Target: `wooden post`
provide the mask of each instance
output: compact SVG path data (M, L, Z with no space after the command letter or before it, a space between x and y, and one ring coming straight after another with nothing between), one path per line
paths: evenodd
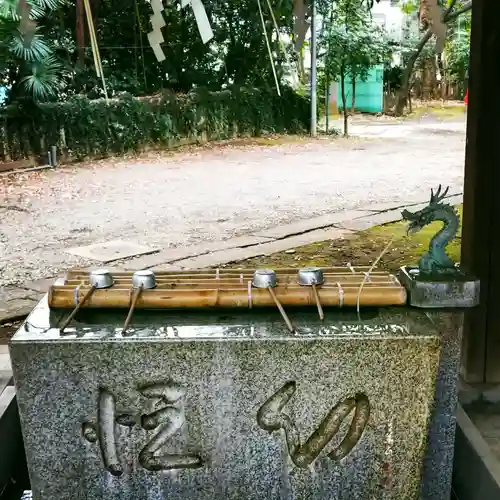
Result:
M461 262L463 267L475 274L481 280L481 304L477 309L468 311L465 317L463 354L461 374L469 383L482 382L500 383L500 145L500 95L497 88L500 77L500 32L496 21L500 15L500 2L496 0L475 0L472 13L471 52L469 74L469 102L467 122L467 141L466 150L462 250Z

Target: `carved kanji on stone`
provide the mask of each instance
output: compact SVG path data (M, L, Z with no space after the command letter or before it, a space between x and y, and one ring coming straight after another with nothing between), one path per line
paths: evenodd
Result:
M177 434L186 423L184 406L186 394L185 388L174 382L170 381L163 383L157 383L141 387L139 391L145 398L157 400L159 408L151 413L138 416L127 413L116 415L116 408L115 399L112 393L105 389L99 389L97 420L96 424L85 422L82 427L82 433L85 439L90 442L98 441L105 469L115 476L121 476L124 472L117 449L115 437L115 425L134 427L138 425L146 431L156 431L144 446L139 454L139 462L142 467L151 471L157 471L201 467L203 463L199 455L187 453L168 453L164 449L170 438Z
M261 428L272 433L278 430L284 430L288 451L291 459L298 468L306 468L313 463L326 446L331 442L338 432L342 423L353 410L354 414L349 429L340 443L331 451L327 455L331 460L338 461L346 457L358 443L368 422L370 411L370 404L366 395L359 394L341 401L331 409L304 444L301 443L300 436L296 423L282 410L296 392L296 382L292 381L286 383L267 400L263 404L257 412L257 422Z

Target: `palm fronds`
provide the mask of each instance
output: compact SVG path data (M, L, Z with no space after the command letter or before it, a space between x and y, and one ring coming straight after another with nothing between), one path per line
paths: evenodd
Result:
M49 55L41 60L32 64L30 74L22 78L21 81L27 93L31 95L37 100L46 100L55 95L61 86L63 78L63 66L55 56Z
M35 62L43 60L51 54L52 50L45 40L44 36L39 32L39 28L37 28L29 43L26 43L25 36L18 30L13 33L9 46L10 51L17 57L29 62Z
M56 94L60 88L64 71L63 67L55 56L47 38L43 35L43 17L62 6L68 0L24 0L25 4L29 4L29 18L31 22L31 29L23 31L20 8L23 4L18 0L0 0L0 69L14 65L19 69L15 72L22 78L16 82L11 82L12 86L22 89L37 100L45 100Z
M30 14L30 18L34 20L38 20L42 18L46 15L48 11L54 11L61 7L65 4L65 0L26 0L31 7ZM19 0L0 0L0 19L10 19L19 21L21 17L18 10L19 4Z

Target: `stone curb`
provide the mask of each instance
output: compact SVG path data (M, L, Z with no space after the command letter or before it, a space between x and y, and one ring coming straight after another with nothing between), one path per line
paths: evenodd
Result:
M328 239L343 239L351 237L355 232L366 230L374 226L400 221L402 209L418 210L425 206L427 202L422 203L410 203L397 206L393 203L369 205L360 209L337 212L280 226L224 241L180 248L166 249L157 253L129 259L118 264L118 268L129 270L143 269L164 270L194 269L218 266L254 257L263 256ZM9 287L7 291L0 288L0 325L24 318L31 311L53 282L55 277L29 282L17 287ZM451 204L457 204L462 202L462 194L453 194L446 199Z

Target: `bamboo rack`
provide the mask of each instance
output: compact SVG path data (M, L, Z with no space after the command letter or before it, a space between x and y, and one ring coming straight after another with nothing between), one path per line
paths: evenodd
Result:
M142 291L135 305L136 309L227 308L244 308L277 307L268 290L255 288L251 286L254 269L211 269L210 270L163 272L156 272L156 288ZM356 307L359 288L370 267L346 267L323 268L324 283L315 289L323 307ZM385 306L402 305L406 303L407 295L405 289L394 276L386 272L374 270L366 279L361 292L360 306ZM55 284L49 289L48 300L50 308L73 309L86 296L90 288L89 272L81 270L69 271L63 284ZM133 272L111 272L115 283L111 288L95 290L81 307L86 308L121 308L126 309L130 307L133 290L131 279ZM283 306L317 306L317 300L314 290L310 287L299 285L297 281L297 269L276 269L277 277L277 285L274 289L275 296Z

